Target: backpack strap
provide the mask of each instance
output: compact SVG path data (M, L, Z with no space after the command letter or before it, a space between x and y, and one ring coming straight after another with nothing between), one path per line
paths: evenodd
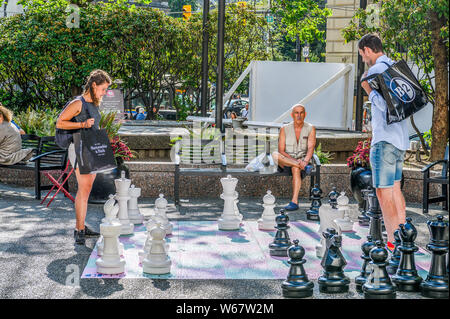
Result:
M373 74L364 78L363 78L359 81L362 82L370 80L376 77L379 73L374 73L376 74ZM391 67L391 65L385 61L381 61L381 63L383 63L387 65L389 67L387 68Z

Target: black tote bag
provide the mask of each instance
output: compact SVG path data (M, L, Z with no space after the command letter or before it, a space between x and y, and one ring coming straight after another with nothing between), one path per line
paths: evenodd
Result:
M111 145L105 129L100 129L90 128L88 129L81 129L80 131L73 134L73 138L75 149L77 164L81 174L91 174L103 172L113 169L117 167Z
M370 86L381 94L385 100L387 105L386 120L387 124L389 124L402 121L425 107L428 102L425 92L416 78L404 60L401 60L389 66L386 62L382 62L390 67L382 73L378 74L374 74L361 80L361 82L366 80L373 79L370 83Z

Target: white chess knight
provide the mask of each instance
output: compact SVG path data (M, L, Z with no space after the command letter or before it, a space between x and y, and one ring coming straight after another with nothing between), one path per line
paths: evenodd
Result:
M141 196L141 188L138 188L134 186L136 185L131 185L131 186L128 190L129 196L130 198L128 202L128 215L130 222L136 225L137 224L142 224L144 220L144 216L141 213L138 206L138 197Z
M166 213L167 211L167 207L168 203L163 194L159 194L159 198L155 200L155 208L154 213L155 211L155 216L159 216L162 226L166 232L166 236L172 234L173 229L173 225L170 222L168 218ZM148 221L151 222L151 220Z
M221 216L218 221L218 226L220 230L236 230L240 229L241 219L236 213L235 208L235 200L236 198L235 189L237 185L238 179L232 177L229 175L225 178L221 178L220 180L223 188L223 192L220 197L224 200L224 207L223 212Z
M119 206L117 205L113 195L109 195L109 199L105 202L104 207L105 218L102 219L102 223L105 224L117 223L120 224L120 222L117 216L119 210ZM104 243L104 236L100 235L97 246L97 253L98 257L103 255ZM123 253L124 247L122 243L121 244L118 238L117 239L119 250L119 254L123 256Z
M134 230L134 225L130 221L128 214L128 201L130 198L128 190L130 189L131 180L125 178L125 171L121 171L121 179L115 179L116 194L115 197L119 204L119 212L118 217L120 221L121 225L121 235L133 234Z
M118 238L121 231L121 224L117 221L116 216L119 210L119 206L115 205L110 209L105 211L106 217L106 221L100 225L100 232L102 236L103 247L101 256L96 260L97 272L104 274L117 274L125 272L125 260L121 256L119 249L119 243Z
M151 228L150 232L151 240L150 250L145 257L142 263L143 268L143 272L149 274L165 274L170 273L171 262L169 257L165 248L165 243L164 239L166 235L165 231L161 224L157 222L155 227Z
M326 248L326 240L323 236L322 233L326 231L327 228L333 228L337 231L340 236L342 232L338 224L336 224L335 219L343 217L343 211L340 211L337 209L332 208L330 204L323 204L319 209L319 213L320 225L318 233L319 233L321 240L316 246L316 255L318 258L322 258L325 252Z
M348 232L353 231L353 223L349 216L349 212L350 208L349 204L349 200L347 196L345 196L345 192L341 192L340 196L337 198L338 210L342 212L342 217L338 218L334 220L335 222L340 228L342 232Z
M275 198L272 194L270 190L268 190L266 195L263 198L263 203L264 210L260 219L258 219L258 228L261 230L275 230L276 220L275 222L276 215L274 210L275 204Z
M151 230L159 223L164 230L163 222L164 222L162 218L157 215L155 215L150 217L146 224L147 236L144 246L142 250L138 252L139 257L139 261L142 263L145 258L149 252L151 247L152 241ZM167 253L169 249L169 245L166 241L164 245L166 251Z

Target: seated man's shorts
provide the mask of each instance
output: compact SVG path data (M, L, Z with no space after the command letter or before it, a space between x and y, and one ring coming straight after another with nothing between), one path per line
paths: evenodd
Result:
M395 181L401 181L404 157L405 151L400 150L388 142L382 141L373 145L370 150L370 160L372 171L372 177L373 187L378 188L388 188L393 187Z
M308 171L308 174L311 170L313 165L309 164L305 167L305 169L300 171L301 180L302 178L303 180L306 176ZM290 175L292 175L292 168L289 166L282 167L278 165L278 172L283 173L283 172L287 172Z

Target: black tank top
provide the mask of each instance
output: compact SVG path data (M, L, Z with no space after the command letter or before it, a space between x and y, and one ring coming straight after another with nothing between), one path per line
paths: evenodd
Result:
M82 106L81 111L78 115L74 116L71 120L73 122L83 122L90 118L94 118L95 121L93 126L92 127L96 129L99 129L99 124L101 116L98 107L91 103L86 101L83 96L78 96L73 100L79 100L82 102Z

